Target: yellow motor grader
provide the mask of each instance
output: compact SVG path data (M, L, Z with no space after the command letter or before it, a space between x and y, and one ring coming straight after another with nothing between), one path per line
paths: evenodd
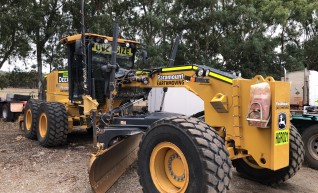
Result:
M67 46L68 60L68 71L52 71L47 77L46 101L32 100L28 102L24 111L24 130L27 138L37 138L41 145L48 147L66 144L67 135L75 126L93 130L93 149L89 164L89 179L94 192L106 192L112 185L133 162L138 158L138 172L143 192L225 192L229 189L232 176L232 163L238 172L247 178L267 184L276 184L288 180L299 170L304 158L304 150L300 135L290 123L289 104L290 83L277 81L270 77L256 76L252 79L245 79L205 66L197 65L175 66L138 70L135 69L135 61L138 57L137 52L143 53L142 47L138 42L119 38L116 29L112 37L87 33L67 37L61 40ZM183 87L194 93L204 101L204 110L190 117L178 114L159 111L150 113L145 106L150 89L159 87L165 90L170 87ZM145 59L146 55L142 53L140 58Z

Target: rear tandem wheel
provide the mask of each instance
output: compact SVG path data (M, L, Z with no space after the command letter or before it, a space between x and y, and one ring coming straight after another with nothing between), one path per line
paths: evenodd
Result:
M164 119L158 121L153 124L147 132L140 144L138 156L138 173L140 177L140 181L144 192L175 192L179 193L190 192L226 192L230 187L230 182L232 177L231 164L227 151L222 140L214 129L197 119L184 116Z
M24 115L23 128L25 136L29 139L36 139L37 135L36 133L36 129L38 125L38 117L40 105L43 102L40 100L29 100L26 104L24 111Z

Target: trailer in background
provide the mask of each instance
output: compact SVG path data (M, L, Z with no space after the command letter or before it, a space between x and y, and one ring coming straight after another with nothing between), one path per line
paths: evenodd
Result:
M290 103L292 108L296 110L296 109L303 110L304 105L305 106L317 106L318 104L316 101L318 100L318 72L316 71L304 69L305 70L300 71L288 72L286 75L285 80L291 83L291 92Z
M290 82L291 86L291 91L290 102L292 119L291 121L293 125L297 128L301 135L304 143L305 153L305 160L308 165L314 169L318 169L318 105L318 71L309 70L305 69L301 71L290 72L285 75L285 80Z
M0 98L0 116L4 122L13 122L17 120L19 116L23 111L25 105L27 101L31 99L31 96L26 95L14 94L7 94L5 98L5 99Z
M315 169L318 169L318 112L312 112L314 113L306 112L306 114L292 114L292 121L291 119L292 124L296 127L301 134L303 142L304 142L305 154L305 160L307 164L311 167Z

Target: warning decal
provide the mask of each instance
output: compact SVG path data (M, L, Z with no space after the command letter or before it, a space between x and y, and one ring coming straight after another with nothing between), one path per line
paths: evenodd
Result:
M288 144L289 142L289 130L278 130L280 131L276 131L275 134L275 145L279 145Z

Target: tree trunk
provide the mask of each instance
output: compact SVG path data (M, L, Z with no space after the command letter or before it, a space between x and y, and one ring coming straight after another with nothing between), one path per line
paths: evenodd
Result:
M37 48L37 59L38 75L38 97L39 99L43 99L43 94L44 94L42 82L43 82L42 79L42 48L38 43Z

